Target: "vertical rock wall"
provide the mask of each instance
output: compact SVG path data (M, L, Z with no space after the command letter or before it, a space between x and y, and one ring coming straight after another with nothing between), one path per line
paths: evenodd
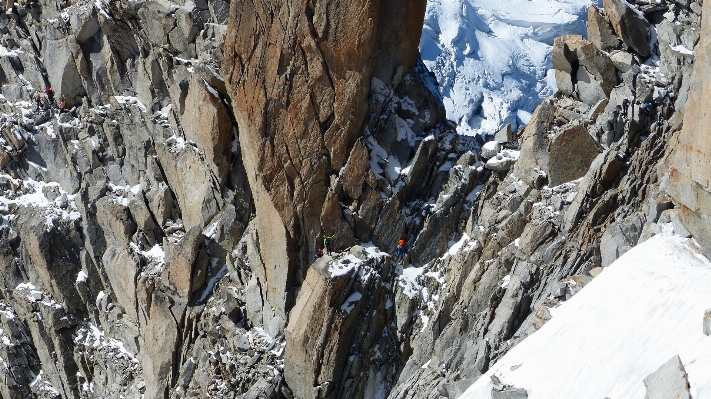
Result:
M346 247L353 243L353 231L344 220L332 180L349 161L350 150L363 131L368 114L368 97L372 75L389 83L414 70L425 7L425 1L397 2L361 1L342 3L297 0L293 1L258 1L254 3L233 2L226 40L226 61L224 71L238 126L242 151L256 206L256 239L265 281L260 281L261 295L272 312L263 312L263 320L270 332L276 332L285 327L287 312L295 301L295 289L304 278L307 267L324 234L336 234L335 247Z
M684 225L703 247L707 254L711 253L711 111L709 101L711 90L711 43L707 40L701 40L695 51L694 70L689 87L687 104L683 116L683 128L674 142L675 150L670 160L670 193L675 201L682 206L680 216ZM701 37L711 37L711 1L704 4L701 31Z

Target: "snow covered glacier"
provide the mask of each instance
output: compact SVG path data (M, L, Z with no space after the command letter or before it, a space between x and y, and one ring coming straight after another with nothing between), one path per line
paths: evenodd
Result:
M554 37L568 34L584 34L588 5L600 5L600 0L429 0L420 47L424 63L437 77L449 119L457 123L459 133L469 135L493 133L508 122L514 129L528 122L535 107L556 89L550 57Z

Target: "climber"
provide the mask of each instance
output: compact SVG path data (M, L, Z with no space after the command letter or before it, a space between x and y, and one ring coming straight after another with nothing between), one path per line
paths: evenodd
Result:
M250 219L248 220L253 221L256 217L256 213L254 212L253 211L250 215Z
M407 245L405 240L406 239L402 238L398 241L397 250L397 259L399 263L404 257L406 253L406 249Z
M642 103L641 109L644 114L648 116L651 115L652 111L652 104L648 102L643 102L645 103Z
M316 254L315 256L317 259L323 257L324 253L323 254L323 250L322 248L318 248L316 252Z
M54 93L53 89L49 86L48 85L45 89L45 93L48 99L48 103L51 105L55 103L54 98Z
M334 234L330 236L324 235L324 245L325 251L327 255L331 255L331 243L334 238L335 238L335 234Z
M422 208L422 216L426 218L434 214L433 205L428 203L426 203Z
M36 110L39 112L43 104L42 103L41 97L39 92L37 92L34 98L35 104L36 102Z
M63 97L62 97L59 104L59 112L61 113L65 111L66 107L66 99Z
M622 114L626 119L628 114L629 101L626 97L622 102Z

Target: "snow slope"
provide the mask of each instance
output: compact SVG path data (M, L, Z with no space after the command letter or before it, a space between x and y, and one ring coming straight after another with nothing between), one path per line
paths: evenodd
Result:
M526 124L536 106L556 89L550 58L551 47L555 37L570 33L585 34L585 22L588 5L602 3L598 0L429 0L420 45L423 62L437 77L449 119L457 121L459 133L470 135L494 132L506 123L512 123L515 130L520 123Z
M461 399L477 399L490 398L492 386L490 375L495 374L503 383L526 389L530 399L578 398L603 399L645 398L643 379L674 355L679 355L687 371L693 399L711 398L711 338L701 333L704 310L711 307L711 265L708 260L692 251L684 239L674 236L656 236L631 250L607 268L572 299L551 311L553 318L539 330L510 351L462 395Z

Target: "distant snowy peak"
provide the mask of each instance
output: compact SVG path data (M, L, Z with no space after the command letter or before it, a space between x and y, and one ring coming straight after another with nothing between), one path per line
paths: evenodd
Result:
M585 34L585 20L588 6L600 3L596 0L429 0L420 45L423 62L437 77L449 119L457 122L459 134L469 135L493 133L508 122L514 129L530 120L531 114L537 105L556 90L555 82L550 62L550 55L554 38L566 34Z

